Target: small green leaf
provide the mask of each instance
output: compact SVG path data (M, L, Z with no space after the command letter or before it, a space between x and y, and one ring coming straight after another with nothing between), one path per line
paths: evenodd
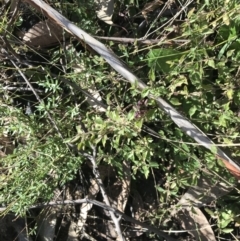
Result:
M225 221L224 219L220 221L220 225L221 229L222 229L228 226L231 221L230 219L226 220Z
M148 167L145 165L141 168L143 169L143 175L144 173L146 180L148 177L150 172Z
M234 229L230 228L225 228L220 230L224 233L229 233L233 232Z
M166 190L159 186L156 186L156 189L161 193L166 193Z
M188 18L192 18L190 17L194 14L195 8L192 8L188 13L188 15L187 13Z
M197 107L196 106L192 106L189 111L190 118L194 115L197 109Z
M143 118L138 118L140 119L137 119L135 123L135 127L136 127L140 130L142 128L143 122Z
M227 56L228 58L232 56L235 51L235 49L233 49L228 51L227 52Z
M216 68L215 63L213 59L209 59L207 63L208 65L209 66L215 69Z
M107 136L108 135L104 135L102 138L102 143L104 148L105 147L107 139L108 139Z
M130 111L127 115L127 119L129 120L133 120L136 114L135 115L135 111L131 110L133 111Z
M155 73L155 69L153 68L151 68L149 72L149 76L148 74L150 80L153 81L155 81L156 78Z
M213 211L208 208L203 209L212 217L210 218L216 218L216 216Z
M221 214L224 219L227 220L231 219L231 214L227 212L224 212Z
M148 88L146 88L142 90L141 94L142 98L148 97L150 93L150 89Z
M227 127L227 123L226 120L225 115L221 115L219 118L219 125L225 127Z
M233 89L228 89L226 92L227 96L229 100L232 100L233 96Z
M174 189L177 185L176 182L173 182L170 187L170 189Z
M211 152L215 154L217 154L217 150L218 150L217 146L213 145L211 147Z
M181 105L181 104L177 98L174 97L170 99L170 102L174 105L179 106L177 105Z
M156 168L160 167L159 166L159 164L155 162L150 162L149 165L149 167Z

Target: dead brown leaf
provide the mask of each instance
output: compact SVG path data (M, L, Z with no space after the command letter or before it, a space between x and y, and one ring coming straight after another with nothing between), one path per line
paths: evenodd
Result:
M219 181L212 181L210 177L202 176L199 180L197 185L189 188L188 190L182 197L176 206L179 206L181 210L171 212L175 217L181 224L184 229L186 230L196 238L196 240L207 241L215 241L216 239L213 231L208 221L202 212L202 211L198 208L210 203L231 191L232 187L230 187L224 183Z
M97 17L101 20L110 25L113 25L112 18L114 10L114 0L94 0L95 4L97 5L98 9L96 12L97 13Z
M146 3L143 10L142 9L142 14L144 17L146 21L147 19L147 14L153 11L159 7L159 6L163 4L164 3L160 0L155 0L153 1L152 1L148 3Z
M25 43L31 47L38 47L42 48L46 47L51 46L60 42L63 40L63 31L61 27L53 22L49 20L45 20L40 22L36 24L25 33L19 32L17 34Z
M216 241L216 239L213 231L208 221L200 209L196 207L189 207L185 209L183 209L177 213L177 217L181 224L184 229L194 236L196 240L207 241Z

